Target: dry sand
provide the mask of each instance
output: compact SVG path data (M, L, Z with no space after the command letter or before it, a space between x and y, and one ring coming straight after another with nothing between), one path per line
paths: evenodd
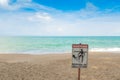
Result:
M34 55L10 54L0 54L0 80L77 80L77 75L78 69L76 68L72 68L71 65L71 54L58 54L40 55ZM118 53L99 53L95 52L97 53L89 53L88 68L81 69L81 80L120 80L120 54Z

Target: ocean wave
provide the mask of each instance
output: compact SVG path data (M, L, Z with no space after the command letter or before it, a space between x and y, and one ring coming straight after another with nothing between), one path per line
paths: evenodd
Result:
M93 48L89 50L92 52L120 52L120 48Z

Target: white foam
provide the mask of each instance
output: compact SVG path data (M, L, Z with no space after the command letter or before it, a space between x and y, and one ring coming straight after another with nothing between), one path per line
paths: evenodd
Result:
M89 50L92 52L120 52L120 48L93 48Z

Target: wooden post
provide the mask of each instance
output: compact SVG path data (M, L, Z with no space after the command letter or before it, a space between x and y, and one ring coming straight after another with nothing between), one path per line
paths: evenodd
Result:
M80 80L80 68L78 68L78 80Z

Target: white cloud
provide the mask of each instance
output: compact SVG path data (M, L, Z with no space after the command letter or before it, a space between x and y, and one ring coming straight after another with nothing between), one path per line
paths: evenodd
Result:
M81 18L85 19L88 18L97 17L95 16L101 15L102 12L100 12L98 7L94 6L92 3L88 2L87 1L85 8L81 9L80 10L69 13L66 15L71 15Z
M56 29L60 32L64 31L63 30L63 28L59 27Z
M87 1L85 10L92 11L97 11L99 9L91 3L89 1L88 3Z
M12 0L0 0L0 5L2 8L0 9L11 10L15 10L19 8L20 6L20 4L15 5L17 4L9 4L12 3Z
M16 0L15 3L14 0L0 0L0 6L2 6L0 7L1 9L3 9L3 10L9 10L9 11L19 11L20 9L29 8L29 9L32 9L39 12L39 11L56 12L56 11L58 12L56 9L53 8L47 7L43 5L34 2L32 0ZM2 7L2 8L1 7Z
M23 3L32 2L32 0L17 0L18 3Z
M9 2L9 0L0 0L0 5L3 7L7 7Z
M27 7L30 5L31 5L32 0L16 0L14 3L14 0L0 0L0 5L2 8L0 9L11 10L9 11L19 10L20 8Z
M52 22L50 21L54 21L53 20L52 16L45 12L38 12L40 13L36 13L28 17L28 20L32 22L38 22L46 24Z

